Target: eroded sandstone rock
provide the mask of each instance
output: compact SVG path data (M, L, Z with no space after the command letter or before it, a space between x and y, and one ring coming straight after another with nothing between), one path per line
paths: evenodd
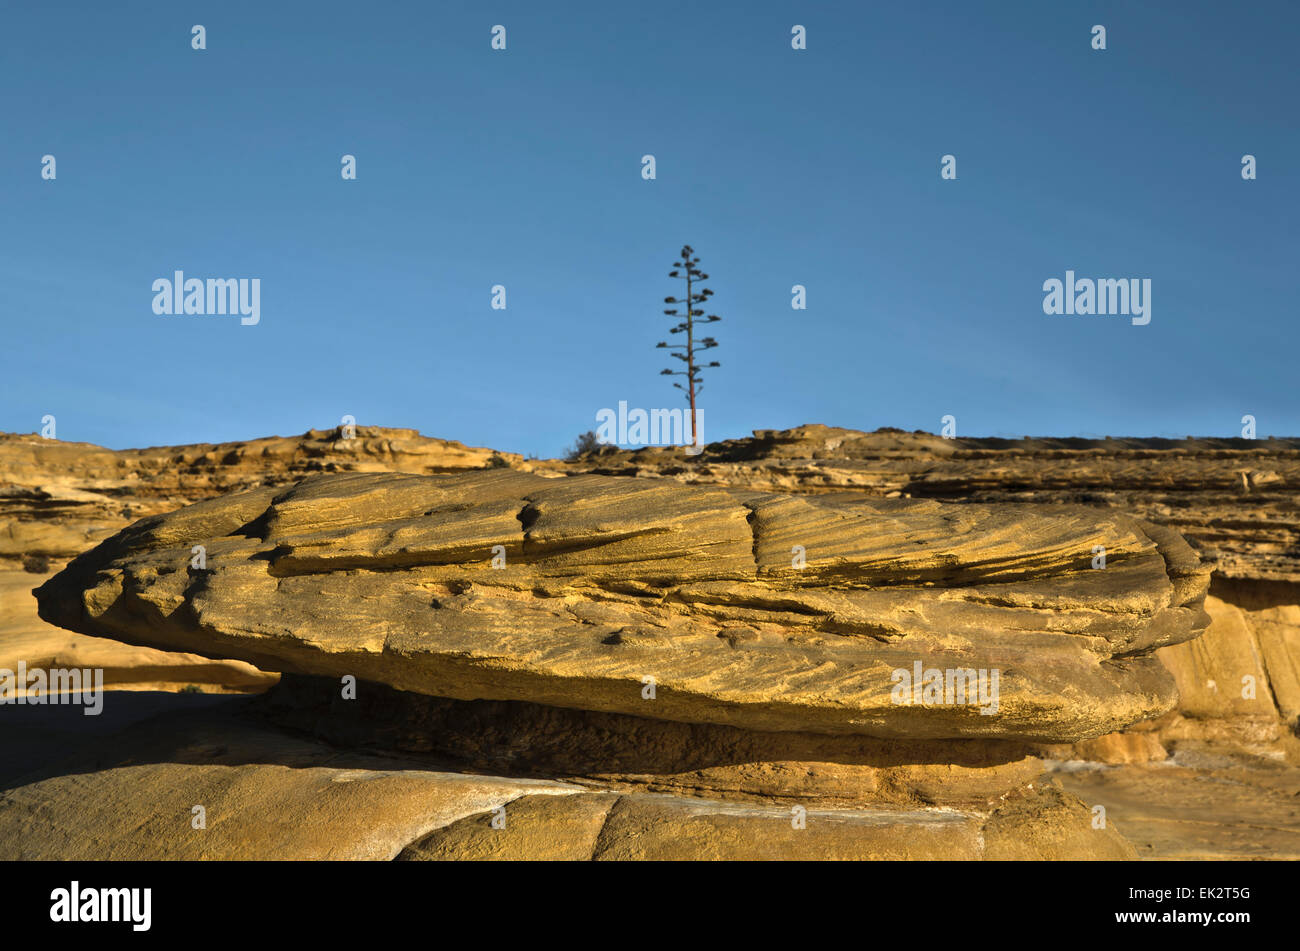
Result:
M1164 648L1157 655L1186 691L1187 707L1160 728L1161 741L1175 743L1188 737L1215 738L1236 745L1278 744L1300 727L1300 509L1300 440L1212 438L941 438L928 433L885 429L870 433L821 425L806 425L783 431L759 430L750 438L713 443L691 458L670 447L625 451L606 447L571 461L533 463L536 468L673 479L687 484L739 486L798 494L855 493L868 496L926 498L955 502L1075 505L1126 511L1185 536L1204 561L1216 565L1211 591L1224 603L1210 629L1215 644L1198 640ZM1076 755L1142 755L1135 747L1122 754L1094 746ZM1255 676L1256 699L1240 696L1245 675Z
M238 442L112 450L90 444L46 439L34 435L0 433L0 560L37 555L60 561L73 556L143 516L175 510L188 503L261 486L287 486L310 474L334 472L405 472L427 474L479 469L492 464L520 464L520 456L421 436L415 430L357 426L351 429L315 430L294 437L267 437Z
M689 484L728 485L791 493L855 492L860 494L988 503L1081 504L1130 512L1183 533L1206 560L1217 564L1220 577L1291 585L1290 603L1300 601L1300 507L1295 491L1300 484L1300 439L1186 438L942 438L931 433L883 429L872 433L812 423L787 430L757 430L753 437L711 443L699 456L687 457L677 448L652 447L629 451L606 447L570 462L546 461L531 464L534 468L675 479Z
M795 815L789 807L748 805L662 795L602 793L560 797L525 796L506 807L504 828L493 827L491 813L464 818L439 829L404 849L397 858L402 861L469 859L482 860L745 860L952 860L1133 859L1137 852L1113 829L1093 829L1082 801L1056 788L1025 790L989 814L941 808L908 810L860 809L811 809Z
M162 716L134 725L93 750L8 783L0 791L0 860L387 860L430 831L524 796L583 794L583 789L550 782L448 772L385 756L352 755L225 715L203 713Z
M800 498L661 481L583 476L559 479L500 469L461 475L352 474L310 477L289 490L266 488L225 496L141 521L76 560L37 591L42 617L65 628L151 646L246 660L264 669L372 680L408 691L461 700L505 700L749 729L914 738L1007 738L1066 741L1099 735L1169 710L1175 699L1172 682L1151 652L1198 635L1209 571L1176 533L1121 514L1066 507L1040 509L838 497ZM957 699L896 692L899 675L919 670L997 672L996 697ZM189 567L195 545L204 546L206 569ZM1108 552L1105 570L1091 568L1096 546Z
M658 795L499 775L473 774L396 756L344 751L221 711L170 712L137 723L105 742L6 781L0 793L0 860L528 859L881 859L1130 858L1134 853L1114 827L1096 829L1084 803L1049 784L1020 782L992 802L960 807L908 805L808 805L801 816L792 803L722 801L690 794Z
M0 668L13 669L20 659L30 667L87 665L104 668L107 687L178 689L194 683L215 690L263 689L277 678L244 665L125 645L105 639L72 638L39 620L29 590L45 574L142 517L172 511L187 504L231 492L263 486L288 486L310 473L356 471L448 472L521 462L518 456L420 436L416 431L359 426L352 430L311 431L295 437L270 437L238 442L123 450L0 432Z
M631 714L533 703L429 696L390 705L363 679L360 701L338 700L337 672L329 671L333 706L339 709L318 717L318 706L278 687L273 718L344 743L414 752L415 762L339 760L327 747L313 759L292 752L279 740L247 750L242 726L223 720L202 734L143 755L133 739L115 738L111 757L90 756L60 773L15 784L0 810L0 847L7 856L274 857L592 857L586 850L593 814L605 831L619 828L665 856L737 848L777 828L736 810L764 808L788 829L791 803L818 813L891 813L895 835L875 843L893 856L921 856L907 817L936 809L972 815L961 829L983 830L983 857L1118 857L1092 824L1098 804L1144 854L1156 857L1294 857L1296 813L1293 733L1300 708L1300 444L1293 440L954 440L903 432L859 433L814 425L709 446L701 457L687 458L675 450L605 451L571 463L526 460L424 439L412 432L359 427L357 440L342 440L340 431L205 447L122 451L0 434L0 648L51 663L90 661L123 675L180 659L173 675L179 685L226 664L56 631L43 641L27 589L44 578L27 561L47 559L52 569L135 520L239 489L272 488L265 503L308 474L364 471L448 472L503 463L555 478L591 471L731 490L809 496L851 507L861 497L890 517L909 499L1024 505L1029 514L1067 513L1082 505L1100 523L1114 512L1136 512L1142 532L1161 548L1151 523L1187 536L1204 561L1219 565L1209 638L1159 646L1155 653L1187 698L1178 710L1124 733L1027 750L1023 738L934 738L753 730L747 726L659 719L639 702ZM534 585L483 587L491 556L474 535L449 571L458 567L471 585L461 593L532 599L557 593L592 622L586 627L619 622L601 613L625 552L591 570L591 583L533 568ZM760 650L764 627L726 619L735 606L699 598L676 605L669 627L611 629L609 648L646 649L642 637L711 622L731 650ZM314 577L337 592L335 576L425 571L423 562L379 568L310 562L334 543L302 546L291 585ZM921 589L939 601L980 585L912 560L903 583L884 590ZM229 819L217 836L198 840L188 834L187 808L174 791L193 786ZM810 548L806 568L816 580L796 593L834 595L883 590L873 575L867 589L842 581L843 567L819 562ZM611 801L669 792L651 823L605 826ZM1060 760L1060 781L1084 800L1062 812L1037 796L1043 763L1033 753ZM185 577L189 535L206 531L197 524L159 529L143 548L170 546ZM1050 588L1077 579L1090 552L1081 552L1077 573L1050 558L1036 577ZM822 839L771 840L769 851L815 859ZM556 777L567 796L536 796L540 788L517 784L517 778ZM123 629L151 626L162 609L130 596L140 614ZM794 619L792 633L848 635L816 629L830 613ZM1036 576L1027 563L996 580L1002 591ZM303 646L305 668L335 649L327 642ZM1095 652L1100 665L1127 664L1124 649ZM493 808L505 803L511 819L506 830L489 826ZM1243 674L1257 677L1255 700L1240 695ZM231 613L202 598L195 603L216 618ZM85 796L102 797L108 806L87 813ZM525 544L509 551L506 570L513 571ZM949 857L975 856L948 839ZM224 656L209 628L208 657ZM1087 706L1097 702L1088 690L1069 694ZM348 557L374 557L365 540ZM447 802L455 809L425 811L425 803ZM191 592L181 588L178 626ZM297 649L269 652L276 665ZM860 634L863 611L847 615Z

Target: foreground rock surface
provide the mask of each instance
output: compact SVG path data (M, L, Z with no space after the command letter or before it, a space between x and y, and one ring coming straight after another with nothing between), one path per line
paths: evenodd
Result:
M456 860L760 860L964 860L1136 859L1136 850L1113 830L1092 830L1083 802L1057 788L1026 789L988 814L941 809L903 811L878 809L804 810L796 821L789 808L756 806L668 796L599 793L561 798L526 796L506 808L507 826L494 829L490 812L462 819L427 835L398 854L401 861Z
M1017 737L1060 742L1099 735L1171 710L1177 695L1152 651L1195 637L1203 628L1208 570L1177 534L1120 514L866 499L804 498L591 476L550 479L503 469L442 477L366 474L311 477L288 491L269 488L227 496L140 522L77 559L37 591L42 618L70 629L146 645L246 660L264 669L362 678L409 691L462 700L509 700L751 729L919 738ZM922 670L971 672L968 693L928 694L894 690L919 665ZM1090 568L1096 546L1107 549L1107 569ZM204 549L206 568L190 567L195 545Z
M8 781L0 795L0 860L392 859L407 845L434 829L524 796L567 795L583 790L561 784L436 770L390 757L347 754L233 717L210 713L150 719L102 741L97 750Z
M221 709L159 716L136 723L92 748L0 782L0 860L453 859L878 859L1131 858L1136 853L1115 829L1095 830L1083 802L1056 786L1021 786L997 802L977 808L809 808L798 830L792 805L730 803L680 795L631 794L558 782L466 773L404 758L343 751L250 721L228 705ZM203 822L196 828L194 806L202 806Z

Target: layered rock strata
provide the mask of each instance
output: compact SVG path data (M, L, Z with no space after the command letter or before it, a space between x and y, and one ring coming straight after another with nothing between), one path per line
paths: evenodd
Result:
M36 592L42 617L69 629L139 644L246 660L266 669L364 679L427 695L466 700L506 700L748 729L907 738L1018 738L1058 742L1100 735L1173 708L1173 682L1151 653L1201 632L1208 571L1176 534L1120 514L855 499L806 499L592 476L556 480L505 470L441 477L364 474L309 478L287 491L269 488L234 494L142 521L75 560ZM1105 571L1090 567L1098 545L1109 551ZM205 568L192 567L194 550L204 551Z
M71 636L40 621L29 591L75 556L142 517L172 511L189 503L255 487L289 485L312 473L358 471L446 472L520 463L520 457L419 436L413 429L341 428L330 431L310 431L298 437L271 437L241 442L114 451L84 443L61 442L32 435L0 434L0 668L14 670L20 661L30 667L93 667L103 670L106 685L119 689L172 689L197 687L206 691L259 691L274 683L276 676L237 662L128 646L107 639Z
M1091 509L1085 520L1136 512L1140 532L1161 549L1157 525L1187 537L1202 563L1191 574L1216 566L1206 634L1153 649L1180 697L1170 712L1097 737L1120 709L1087 686L1088 728L1073 731L1040 702L1033 715L1050 733L947 737L760 729L744 723L664 719L639 697L626 713L513 699L449 699L361 678L355 700L342 700L334 667L324 677L314 661L290 668L279 648L264 659L268 671L299 669L259 703L265 737L250 745L246 725L214 718L200 743L190 722L172 717L115 737L112 748L6 785L0 799L0 855L7 857L270 857L259 843L274 840L283 857L623 857L636 835L640 855L664 857L923 857L936 841L948 857L1275 857L1296 855L1294 731L1300 706L1297 482L1300 445L1296 440L946 440L924 434L806 427L712 445L696 458L673 450L603 451L568 462L527 460L393 430L309 433L297 439L123 452L0 434L0 649L60 666L92 662L125 684L257 689L276 679L209 647L185 658L154 648L59 630L38 620L28 589L64 561L139 519L234 490L286 488L314 473L403 471L426 473L508 466L560 481L589 472L723 489L744 507L751 497L777 495L889 515L920 500L985 504L1051 517ZM651 651L638 635L672 632L668 644L712 618L730 651L766 646L760 621L736 619L697 597L674 607L666 627L628 625L623 591L569 592L589 584L534 568L529 601L561 600L620 612L583 626L607 625L608 649ZM913 592L965 603L988 577L907 577L881 587L844 583L842 567L822 565L807 545L805 565L823 573L813 585L786 585L802 598L817 590ZM193 784L216 805L222 832L205 837L171 829L170 791ZM839 631L845 606L821 604L791 626L802 640L868 637L887 649L901 640ZM478 572L520 569L515 549L493 570L490 549L433 567L465 569L472 586L443 600L524 590L485 588ZM1069 571L1057 560L995 584L1056 583L1089 570L1090 548ZM1129 697L1150 716L1166 707L1175 691L1161 675ZM372 751L359 760L282 732L285 726ZM1152 654L1110 646L1094 652L1101 667L1122 667ZM5 730L21 749L46 749L49 731ZM909 646L933 634L899 601ZM786 835L794 806L805 806L813 839ZM466 772L490 780L475 802L457 799ZM733 588L769 585L751 551L754 578L707 580ZM455 810L411 811L405 803L442 802L444 787ZM321 783L277 784L309 767L320 770ZM318 576L408 571L336 566ZM111 804L93 816L78 804L89 795ZM143 610L144 627L166 609L161 598ZM182 622L188 595L183 589L168 622ZM1116 686L1121 695L1143 679L1128 672ZM1108 809L1109 829L1095 829L1096 806ZM287 821L267 827L272 801ZM313 658L331 654L329 643L306 648ZM507 828L493 825L503 806L511 817ZM172 582L141 581L159 595ZM418 781L402 792L395 771ZM777 616L785 605L746 608ZM397 816L391 831L377 817Z

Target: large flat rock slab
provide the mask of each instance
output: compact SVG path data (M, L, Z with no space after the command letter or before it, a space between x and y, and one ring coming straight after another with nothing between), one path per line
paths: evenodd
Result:
M655 480L582 476L559 478L497 469L458 475L341 474L310 477L291 489L266 488L217 498L142 520L80 557L36 591L42 618L72 630L164 649L245 660L262 669L375 681L408 691L462 700L506 700L752 729L917 738L1010 737L1066 742L1104 734L1171 709L1176 697L1172 679L1151 654L1201 632L1208 570L1177 533L1116 512L1070 507L948 505L932 501L784 496ZM900 688L900 673L940 677L938 694ZM1106 548L1106 568L1092 568L1097 548ZM206 562L194 568L196 545Z

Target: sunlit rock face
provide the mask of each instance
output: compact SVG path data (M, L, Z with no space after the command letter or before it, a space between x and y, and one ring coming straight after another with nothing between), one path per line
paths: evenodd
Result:
M492 468L462 475L343 474L310 477L291 489L266 488L222 497L142 520L84 555L36 591L42 618L73 630L155 647L244 660L268 670L364 679L421 694L463 700L504 700L748 729L907 738L1007 738L1066 741L1096 736L1168 711L1176 700L1172 679L1152 655L1156 649L1193 638L1203 629L1208 571L1178 534L1119 513L1064 507L946 505L931 501L804 497L594 476L558 478ZM1095 567L1099 547L1106 550L1105 569Z

